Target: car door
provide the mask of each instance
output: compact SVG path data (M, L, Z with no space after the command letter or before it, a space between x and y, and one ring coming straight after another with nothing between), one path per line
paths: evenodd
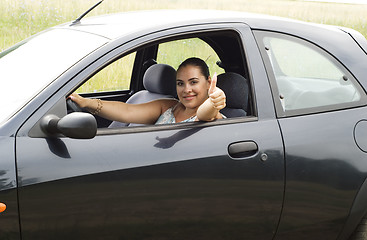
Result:
M269 87L259 52L248 27L241 24L211 24L172 29L144 36L106 54L101 54L100 59L89 65L48 99L45 103L27 122L19 132L16 139L16 152L18 173L20 220L23 239L51 238L56 239L74 238L79 239L272 239L276 231L282 206L284 186L284 158L282 141L278 124L276 120ZM73 139L61 136L53 138L29 134L45 115L66 112L65 96L100 67L99 62L105 62L116 56L143 44L151 44L151 39L162 38L187 32L217 31L222 28L234 30L245 37L239 39L244 46L252 79L254 115L205 123L200 122L159 126L148 126L114 129L99 129L94 139Z
M279 122L284 140L286 165L286 192L283 212L277 239L284 239L297 235L304 239L336 239L341 232L348 216L353 215L351 209L357 193L366 177L365 153L360 146L364 130L365 106L366 95L352 74L330 54L316 45L302 39L284 34L258 31L257 35L258 41L262 48L264 58L267 62L268 72L272 79L274 97L277 107ZM353 48L345 48L352 52Z

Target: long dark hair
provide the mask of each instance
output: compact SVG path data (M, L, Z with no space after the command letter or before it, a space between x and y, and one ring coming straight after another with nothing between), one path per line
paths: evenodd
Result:
M201 72L205 77L207 79L209 78L210 74L208 65L202 59L195 57L191 57L182 62L179 66L177 70L177 71L181 68L189 65L191 66L195 66L199 68Z

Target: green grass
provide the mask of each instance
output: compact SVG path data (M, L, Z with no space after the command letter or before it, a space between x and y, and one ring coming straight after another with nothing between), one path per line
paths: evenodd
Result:
M352 28L367 36L367 20L366 15L367 9L367 5L338 4L309 2L293 0L214 0L125 0L105 0L101 5L89 14L89 16L105 14L124 11L128 11L152 9L182 9L187 8L204 9L234 10L268 14L297 19L312 22L344 26ZM49 27L57 25L64 22L73 20L91 6L98 2L97 0L0 0L0 52L23 39Z

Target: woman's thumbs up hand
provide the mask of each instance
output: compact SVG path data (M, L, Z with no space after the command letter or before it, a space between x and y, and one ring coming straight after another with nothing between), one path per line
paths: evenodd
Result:
M209 96L209 98L215 109L219 110L223 109L226 105L226 98L225 94L221 89L216 86L217 82L217 74L215 73L212 78L211 81L210 87L208 92Z

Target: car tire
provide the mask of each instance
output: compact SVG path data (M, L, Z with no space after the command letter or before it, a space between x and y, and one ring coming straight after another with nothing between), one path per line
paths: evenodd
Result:
M365 216L364 216L359 224L349 239L350 240L366 240L367 238L367 215Z

